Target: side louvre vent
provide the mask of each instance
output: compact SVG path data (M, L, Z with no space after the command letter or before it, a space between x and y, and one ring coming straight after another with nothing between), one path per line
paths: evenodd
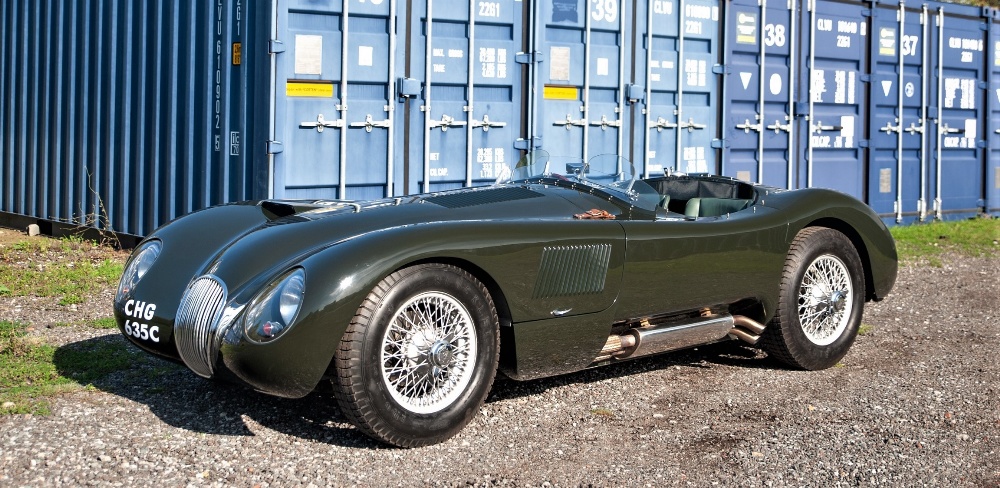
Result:
M487 204L535 198L542 196L541 194L525 188L515 187L503 188L467 191L426 198L426 201L440 205L444 207L452 209Z
M593 294L603 292L611 253L611 244L599 244L597 245L562 246L543 248L540 267L533 294L533 299Z

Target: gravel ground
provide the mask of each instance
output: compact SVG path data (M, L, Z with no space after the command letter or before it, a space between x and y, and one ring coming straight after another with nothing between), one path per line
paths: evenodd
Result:
M941 267L914 265L903 267L893 293L884 302L867 305L864 320L869 327L839 366L820 372L789 371L753 349L731 342L559 377L521 383L499 378L484 408L466 429L445 444L410 450L384 447L359 434L341 415L330 392L320 391L298 401L272 398L235 386L203 380L179 366L137 355L134 367L101 380L90 388L53 399L52 416L0 416L0 486L120 485L209 486L369 485L536 485L908 486L1000 486L1000 327L1000 257L974 259L946 256ZM71 311L52 299L0 298L0 320L28 320L34 333L59 346L104 342L129 348L117 332L57 324L110 315L110 290Z

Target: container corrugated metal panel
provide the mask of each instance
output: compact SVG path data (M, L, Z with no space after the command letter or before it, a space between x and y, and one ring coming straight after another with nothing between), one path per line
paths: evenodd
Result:
M758 182L777 187L794 188L795 157L793 153L795 133L792 122L796 96L794 80L798 77L798 66L794 61L798 44L795 17L788 2L778 1L736 0L727 4L726 23L726 63L729 80L725 88L724 135L726 140L721 173L741 180Z
M366 2L334 0L294 0L280 3L277 12L277 37L282 46L276 55L275 108L275 134L284 149L274 155L273 196L281 198L319 198L368 199L393 195L395 183L395 150L400 145L396 98L394 82L402 56L397 56L405 44L398 42L397 0Z
M987 128L986 137L988 142L987 157L987 177L986 181L987 195L986 209L994 215L1000 215L1000 9L992 9L989 36L987 45L989 73L986 96L990 107L989 113L990 123Z
M935 73L931 91L936 98L931 116L935 118L935 131L930 141L930 151L934 156L934 164L930 171L932 180L931 194L934 198L933 211L936 218L962 218L979 214L984 203L984 188L985 134L987 106L985 97L986 75L985 39L987 31L982 8L940 3L936 10L931 38L931 66Z
M4 185L0 211L142 235L175 217L212 204L246 198L253 190L253 161L246 156L244 136L255 134L244 107L259 83L245 75L255 70L255 59L244 57L240 66L232 65L233 42L249 47L255 43L257 14L240 0L224 0L209 10L186 2L94 1L81 2L4 2L0 9L2 76L0 124L0 172Z
M721 14L719 2L714 0L665 0L660 1L638 2L635 40L636 84L645 87L645 94L635 108L636 129L633 154L645 162L646 174L656 175L667 169L689 172L718 173L719 157L713 142L719 139L720 101L721 85L719 73L722 57Z
M631 70L630 61L626 54L630 45L626 32L626 21L632 20L631 3L614 0L546 0L533 3L535 52L540 53L542 62L531 65L534 72L532 127L535 136L540 137L541 147L555 157L578 161L604 154L622 154L628 126L625 120L627 108L625 98L626 76ZM615 172L620 168L593 168L598 172Z
M806 117L806 121L799 126L801 162L799 186L832 188L864 200L865 147L867 143L865 128L868 109L864 79L868 62L868 39L867 4L847 1L814 2L811 10L803 9L801 28L802 47L798 63L803 66L799 93L809 94L797 114Z
M485 184L494 181L504 165L512 165L519 159L512 142L522 134L523 88L521 84L521 66L514 61L517 53L525 51L525 2L510 0L430 0L425 2L413 2L410 17L408 76L423 86L419 94L408 101L408 169L406 191L411 193ZM433 21L427 24L428 10Z
M927 20L930 14L925 8L909 9L897 2L879 2L873 12L871 33L870 120L868 126L870 145L868 180L868 204L888 222L898 223L920 219L925 215L927 196L926 191L927 173L923 163L927 152L927 120L924 116L931 101L929 91L932 75L930 68Z

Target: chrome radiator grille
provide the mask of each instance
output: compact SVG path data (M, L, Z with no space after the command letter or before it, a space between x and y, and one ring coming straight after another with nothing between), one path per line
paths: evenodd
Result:
M216 357L218 353L219 343L216 333L226 300L227 293L224 284L212 275L205 275L194 281L188 288L180 303L174 325L174 337L179 354L186 365L197 374L207 378L212 376Z

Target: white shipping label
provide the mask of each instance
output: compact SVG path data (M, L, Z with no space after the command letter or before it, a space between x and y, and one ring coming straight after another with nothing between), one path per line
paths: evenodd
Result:
M571 50L569 47L555 46L550 47L550 73L549 77L551 81L570 81L570 66Z
M322 36L316 35L295 35L295 45L294 68L295 74L310 75L322 75Z
M373 66L373 52L374 50L372 46L359 46L359 66L367 66L369 67Z
M609 62L608 58L597 58L597 76L607 76L609 73Z
M977 119L966 119L965 124L965 130L964 137L970 139L974 139L978 138L977 123Z

